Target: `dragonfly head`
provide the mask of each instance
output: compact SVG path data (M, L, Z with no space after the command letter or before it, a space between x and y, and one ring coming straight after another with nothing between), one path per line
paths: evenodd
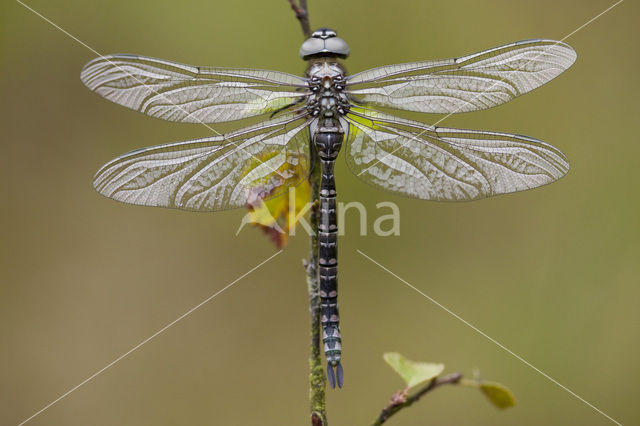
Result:
M346 42L342 39L338 37L336 31L326 28L320 28L312 33L311 37L304 42L300 49L300 55L303 60L307 60L320 57L332 57L345 58L349 55L350 50Z

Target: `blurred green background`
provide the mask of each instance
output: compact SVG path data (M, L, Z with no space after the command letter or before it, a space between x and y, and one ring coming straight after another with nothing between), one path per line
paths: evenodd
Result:
M449 117L442 125L520 133L540 138L562 149L572 162L570 174L557 183L537 190L469 203L445 204L406 199L379 192L354 178L340 159L337 170L340 201L360 201L368 207L370 232L380 201L394 201L402 209L400 237L358 236L355 211L346 216L347 235L340 240L340 303L344 342L345 388L328 392L329 419L333 425L368 425L402 382L382 360L383 351L399 351L412 359L446 363L447 371L479 369L483 377L509 385L519 401L518 407L499 413L474 389L449 387L437 391L390 421L389 425L464 425L611 424L608 420L356 253L359 249L624 424L640 424L638 405L640 326L638 169L640 154L638 135L638 53L640 6L628 0L566 40L579 53L575 66L548 85L497 109ZM248 228L234 236L244 211L201 214L123 205L101 197L91 187L92 174L112 157L138 147L210 135L203 125L178 125L149 118L102 99L81 85L78 72L95 54L14 1L0 5L0 101L2 128L0 163L2 237L0 248L0 424L17 424L275 252L275 248L258 230ZM301 259L307 255L307 236L294 237L285 252L31 421L32 425L307 425L308 304ZM149 2L133 0L104 2L29 0L29 5L101 53L135 53L197 65L266 68L301 74L306 66L297 56L302 34L286 0ZM611 5L610 1L309 1L312 27L331 26L350 44L352 55L345 64L351 73L384 64L458 56L518 40L537 37L560 39ZM441 116L400 114L433 123ZM213 126L221 132L237 127L238 123Z

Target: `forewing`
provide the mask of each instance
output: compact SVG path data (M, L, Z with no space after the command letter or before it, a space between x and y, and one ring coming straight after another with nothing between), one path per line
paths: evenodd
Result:
M498 47L463 57L439 61L421 62L384 66L355 74L347 80L347 92L354 102L364 104L428 113L452 113L479 110L499 105L530 91L550 81L572 65L577 56L574 50L565 43L551 40L526 40Z
M235 120L272 112L298 101L307 95L307 84L304 79L286 73L262 70L196 67L147 57L123 54L100 56L84 66L80 78L88 88L111 101L154 117L176 122L197 123L215 123Z
M535 188L552 182L564 176L569 171L569 164L563 153L554 147L534 138L514 134L435 127L374 112L360 110L349 113L346 117L350 123L346 157L350 170L362 180L381 189L425 200L464 201Z
M309 132L307 119L288 116L236 131L227 135L173 143L136 150L116 158L103 166L95 176L93 184L96 190L105 196L125 203L200 211L216 211L256 204L261 199L268 199L279 195L309 176Z

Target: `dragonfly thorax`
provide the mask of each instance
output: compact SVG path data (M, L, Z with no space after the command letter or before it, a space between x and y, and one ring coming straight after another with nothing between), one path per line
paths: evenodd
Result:
M307 108L312 115L327 118L345 115L349 108L349 101L347 96L344 92L345 70L336 60L325 60L312 61L307 71L308 81L311 93L307 101Z

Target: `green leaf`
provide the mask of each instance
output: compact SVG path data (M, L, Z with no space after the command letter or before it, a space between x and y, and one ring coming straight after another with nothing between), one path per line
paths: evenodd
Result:
M504 386L498 383L490 382L482 382L479 386L481 390L485 395L497 408L504 409L515 406L516 402L514 396L510 390Z
M383 356L384 360L399 374L409 387L413 387L436 377L444 371L444 364L416 362L409 360L399 353L392 352L390 353L384 353Z

